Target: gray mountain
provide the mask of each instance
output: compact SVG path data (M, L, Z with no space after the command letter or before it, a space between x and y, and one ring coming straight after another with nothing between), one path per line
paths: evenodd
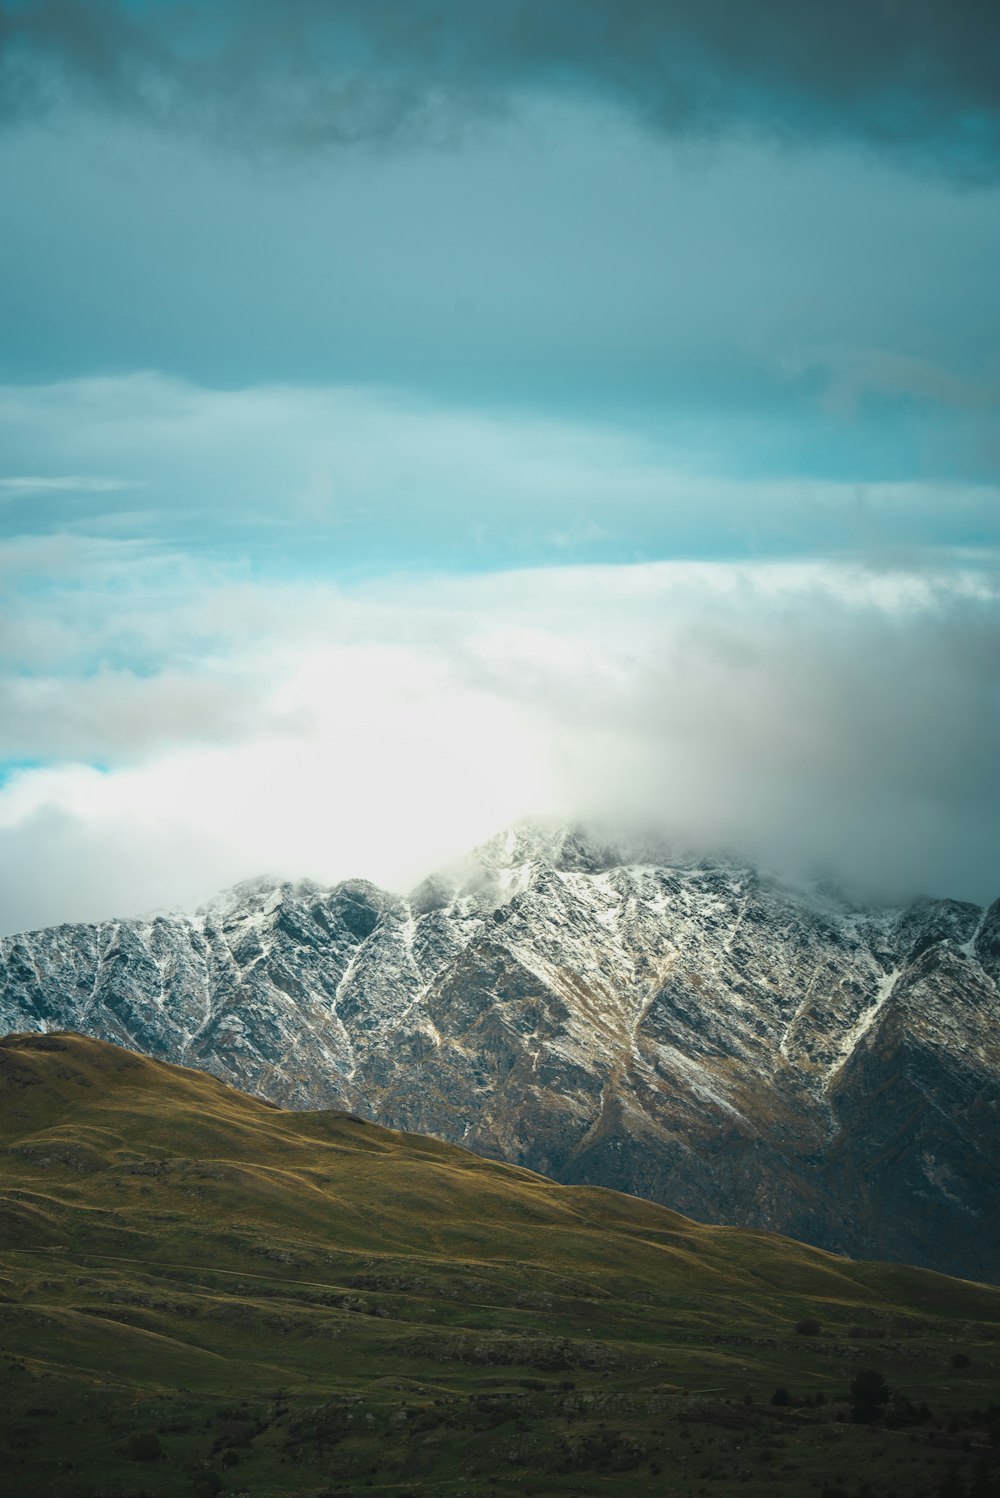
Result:
M356 880L329 887L261 881L239 885L199 912L47 929L0 940L0 1031L72 1029L209 1071L287 1106L343 1108L397 1127L436 1135L568 1182L606 1185L648 1197L704 1220L772 1229L854 1256L909 1261L980 1279L1000 1277L1000 907L927 899L901 909L860 909L832 891L790 889L735 861L685 859L658 847L607 845L583 831L523 824L486 845L463 867L430 879L406 899Z

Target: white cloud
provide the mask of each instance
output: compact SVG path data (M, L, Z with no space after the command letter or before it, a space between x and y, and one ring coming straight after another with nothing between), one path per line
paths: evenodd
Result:
M57 753L60 762L14 769L0 795L0 923L5 929L198 900L223 884L262 870L328 880L360 874L400 888L525 812L650 819L704 845L728 842L792 871L818 867L870 888L990 897L1000 892L995 841L1000 809L995 767L1000 739L1000 610L996 574L985 568L881 572L819 564L658 564L386 580L352 588L242 580L190 563L179 573L150 563L138 594L92 619L88 650L100 650L142 617L161 663L143 676L125 668L89 675L58 667L36 682L6 683L18 712L6 722L10 759ZM95 600L81 587L75 606L84 619ZM113 573L115 548L100 552Z
M0 497L72 492L91 493L109 493L138 487L133 481L99 476L73 475L58 476L26 476L0 477Z
M151 754L103 773L78 764L16 772L0 796L0 843L33 827L36 840L7 899L24 899L29 884L43 920L63 915L108 913L108 891L122 898L119 858L140 869L127 908L209 894L219 883L264 870L332 878L358 873L397 883L415 879L427 864L452 856L549 796L540 768L536 731L501 693L470 686L446 659L422 643L396 648L374 645L285 650L279 658L261 659L259 733L236 744L158 748ZM67 847L76 848L77 874L63 909L43 912L49 871ZM283 717L286 731L277 735L268 724Z

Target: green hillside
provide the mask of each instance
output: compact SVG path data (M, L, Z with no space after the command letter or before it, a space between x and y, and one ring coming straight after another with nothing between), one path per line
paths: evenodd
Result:
M1000 1290L896 1266L858 1264L767 1234L702 1226L659 1207L605 1190L566 1187L435 1141L396 1133L338 1113L287 1113L195 1073L72 1035L29 1035L0 1039L0 1432L4 1445L4 1493L109 1497L170 1494L333 1495L679 1494L868 1492L878 1495L992 1490L999 1476L1000 1408ZM895 1396L873 1422L856 1423L847 1394L857 1373L880 1372Z

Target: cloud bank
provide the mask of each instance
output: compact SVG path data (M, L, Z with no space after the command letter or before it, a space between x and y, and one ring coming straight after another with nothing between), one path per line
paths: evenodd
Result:
M185 578L147 571L142 598L122 599L114 621L91 613L90 651L141 614L166 648L160 670L73 673L54 638L49 672L2 682L9 776L0 792L0 901L7 929L195 901L254 870L330 881L360 874L401 889L524 813L642 822L701 848L731 847L788 875L838 877L859 893L901 897L925 891L986 901L1000 893L995 745L1000 741L1000 581L982 559L968 573L880 573L826 564L684 564L546 569L473 578L423 577L344 588L221 578L191 569ZM87 558L94 588L115 575L114 545ZM90 764L72 755L86 744Z
M67 98L173 128L195 128L235 143L313 151L333 145L418 138L448 142L470 124L508 113L524 96L583 95L618 105L655 133L701 137L749 130L776 139L847 139L970 176L995 175L1000 155L1000 12L979 0L772 0L758 7L731 0L495 0L484 6L457 0L220 0L195 6L166 2L148 6L117 0L2 0L0 7L0 110L9 120L34 115Z

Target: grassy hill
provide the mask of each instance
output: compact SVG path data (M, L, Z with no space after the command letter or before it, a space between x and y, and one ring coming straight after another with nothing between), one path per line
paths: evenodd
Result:
M284 1112L205 1076L73 1035L21 1035L0 1040L0 1414L4 1493L104 1498L182 1494L318 1495L691 1494L859 1493L913 1495L975 1480L987 1494L1000 1472L1000 1408L1000 1290L897 1266L854 1263L772 1235L700 1225L649 1203L604 1190L565 1187L429 1139L396 1133L342 1114ZM874 1424L852 1421L848 1387L862 1369L881 1372L895 1396Z

